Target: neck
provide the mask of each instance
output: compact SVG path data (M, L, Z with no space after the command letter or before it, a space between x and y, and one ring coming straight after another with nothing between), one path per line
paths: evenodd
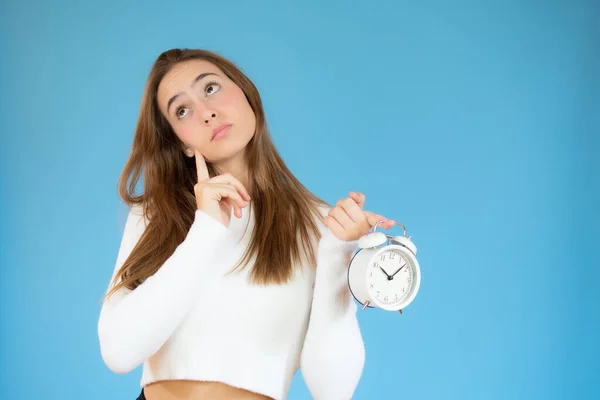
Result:
M245 159L244 154L238 154L230 159L220 161L220 162L215 164L215 166L221 174L228 173L237 179L249 192L251 189L249 186L250 181L249 178L249 173L247 163Z

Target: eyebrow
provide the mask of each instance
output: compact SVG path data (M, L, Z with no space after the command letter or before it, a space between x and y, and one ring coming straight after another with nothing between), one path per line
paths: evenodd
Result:
M216 75L218 74L207 72L209 73L202 73L197 76L192 82L190 86L192 88L201 80L205 77L208 76L212 75ZM167 114L169 114L169 110L172 104L182 93L181 91L170 98L167 104Z

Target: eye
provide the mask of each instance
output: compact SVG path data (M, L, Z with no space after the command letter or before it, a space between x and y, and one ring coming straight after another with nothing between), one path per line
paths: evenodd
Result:
M209 96L215 93L219 90L220 90L220 84L216 83L218 82L211 81L213 82L208 82L205 87L205 93Z
M185 117L187 115L188 109L185 107L181 106L176 109L175 114L177 118L177 119L181 119Z

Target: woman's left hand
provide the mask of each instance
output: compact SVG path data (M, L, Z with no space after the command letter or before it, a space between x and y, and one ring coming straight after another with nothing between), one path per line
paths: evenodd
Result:
M353 241L358 239L368 233L371 228L380 220L387 220L383 222L377 226L387 230L394 225L394 220L388 220L383 216L367 211L363 210L365 199L365 195L361 193L350 192L349 197L338 200L335 207L331 208L328 215L323 218L324 225L339 239L346 241Z

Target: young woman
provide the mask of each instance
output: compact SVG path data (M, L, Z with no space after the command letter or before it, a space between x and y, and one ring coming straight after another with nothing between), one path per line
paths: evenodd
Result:
M143 364L140 399L157 400L219 399L235 400L285 399L294 375L299 368L314 399L351 399L362 373L365 351L356 316L357 308L347 288L346 272L356 241L384 217L363 210L365 196L354 192L331 207L307 190L289 171L271 142L258 90L234 64L214 53L202 50L174 49L162 53L154 63L146 85L130 157L119 181L120 195L130 207L112 278L99 317L98 331L102 357L112 371L124 374ZM144 188L141 195L133 193L142 172ZM379 225L386 230L395 223L391 220Z

